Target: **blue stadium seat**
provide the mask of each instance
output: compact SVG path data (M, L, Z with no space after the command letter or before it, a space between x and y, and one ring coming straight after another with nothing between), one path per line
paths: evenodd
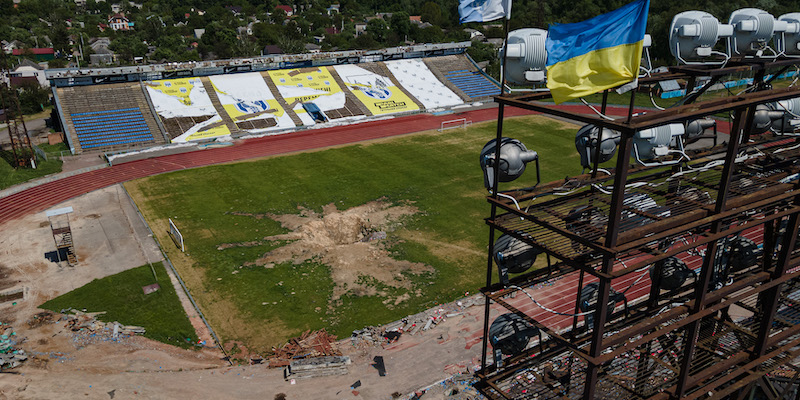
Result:
M127 108L123 109L76 113L71 114L72 122L81 147L87 149L118 145L154 142L152 134L139 108Z
M456 70L443 73L446 79L471 98L478 98L491 96L499 93L499 87L488 79L486 76L480 73L467 70Z

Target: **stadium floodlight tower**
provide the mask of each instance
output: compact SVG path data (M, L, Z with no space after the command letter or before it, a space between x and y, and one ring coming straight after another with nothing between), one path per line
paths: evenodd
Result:
M776 36L776 46L780 55L796 58L800 57L800 13L789 13L779 16L778 21L786 24L786 29L780 34Z
M732 57L736 56L740 56L748 58L775 58L780 54L768 45L774 34L783 32L787 30L789 24L784 21L776 21L772 15L763 10L754 8L744 8L734 11L729 18L729 24L734 27L733 35L728 38L728 55ZM765 50L770 52L773 54L765 54Z
M725 64L730 57L726 54L712 49L720 38L729 37L733 34L733 25L722 24L711 14L701 11L688 11L677 14L672 21L669 33L669 44L672 55L682 64ZM713 55L725 57L723 60L711 59Z
M547 31L541 29L529 28L512 31L509 33L507 45L506 64L505 72L507 80L516 84L524 85L541 83L545 81L545 74L547 55L545 44L547 35Z

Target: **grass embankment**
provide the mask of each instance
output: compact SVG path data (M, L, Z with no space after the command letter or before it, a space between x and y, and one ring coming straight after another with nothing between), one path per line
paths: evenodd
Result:
M13 153L9 150L2 150L0 153L0 189L4 189L21 183L55 173L61 172L62 168L62 161L57 157L51 157L46 161L37 156L37 168L21 167L16 169L12 167L14 160ZM68 149L66 145L62 143L58 145L38 145L47 153L57 153Z
M39 307L57 312L71 308L93 312L107 312L98 317L101 321L108 322L117 321L125 325L135 325L145 327L146 331L144 336L165 343L187 348L197 341L197 336L181 304L162 263L154 263L152 271L149 264L100 279L95 280L77 289L44 303ZM161 288L157 291L147 295L143 294L142 286L158 283ZM157 278L154 278L153 269Z
M362 326L386 323L478 290L485 282L487 228L482 219L489 214L477 155L487 141L495 136L496 123L477 124L467 130L433 131L389 140L247 162L163 174L126 184L151 226L222 340L240 340L255 349L265 349L307 329L327 328L341 337ZM260 246L217 250L218 244L257 241L266 236L287 232L274 220L232 215L228 212L298 214L298 205L321 213L322 206L333 203L340 211L381 198L396 203L411 201L422 212L404 220L404 228L390 235L392 258L424 263L433 267L436 272L409 276L414 285L410 290L374 284L394 299L408 292L410 299L387 307L382 296L347 294L338 301L330 301L334 285L329 267L316 262L278 264L273 267L239 268L284 243L265 242ZM505 120L504 135L518 139L540 154L543 183L581 172L573 141L577 127L536 116ZM175 249L167 235L167 218L172 218L185 235L187 254ZM532 164L523 177L505 187L528 187L536 181Z

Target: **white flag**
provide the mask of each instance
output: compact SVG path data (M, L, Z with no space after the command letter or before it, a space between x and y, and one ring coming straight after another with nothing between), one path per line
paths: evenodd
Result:
M511 9L511 0L461 0L458 8L460 19L460 23L473 22L487 22L502 18L510 19Z

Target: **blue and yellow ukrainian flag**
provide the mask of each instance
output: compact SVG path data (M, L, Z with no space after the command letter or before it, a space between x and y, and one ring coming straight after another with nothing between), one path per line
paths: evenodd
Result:
M549 27L546 43L547 55L547 85L556 103L560 103L624 84L637 78L642 55L649 4L649 0L638 0L613 11L582 22L567 24L554 24Z

